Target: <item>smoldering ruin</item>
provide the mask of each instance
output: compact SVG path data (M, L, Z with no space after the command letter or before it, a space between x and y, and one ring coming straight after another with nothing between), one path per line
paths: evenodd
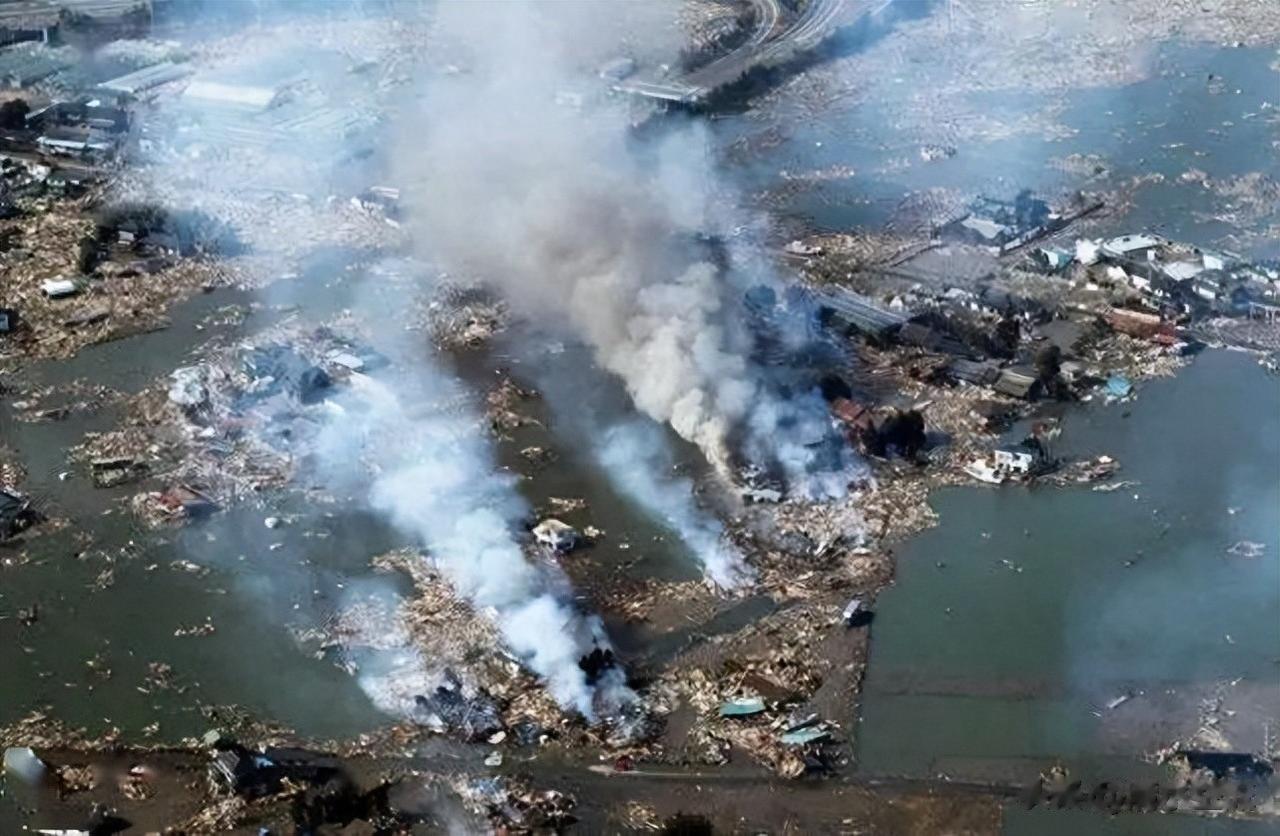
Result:
M1228 662L1105 674L1079 638L1144 608L1111 600L1129 588L1161 601L1184 582L1149 546L1081 557L1106 587L1086 594L1047 556L1080 533L1084 496L1173 553L1219 538L1242 620L1280 611L1261 590L1280 550L1267 530L1265 487L1220 486L1229 523L1189 523L1142 444L1117 431L1099 446L1089 429L1166 400L1230 345L1273 372L1280 347L1274 165L1245 153L1275 132L1274 106L1261 95L1280 35L1274 10L1236 5L1196 17L1143 0L1126 27L1105 2L1011 12L991 0L913 4L826 0L509 3L37 0L0 13L0 547L2 663L18 685L0 700L5 751L0 816L29 828L97 832L725 832L770 830L999 833L1018 825L1013 797L1059 806L1094 775L1096 753L1126 765L1111 781L1158 782L1162 790L1090 795L1089 810L1272 817L1275 807L1273 724L1280 696L1255 669L1268 650L1244 621L1223 626ZM964 495L1060 503L1062 511L1006 519L930 554L920 581L921 533L949 531ZM976 740L993 694L1098 739L1049 758L1038 728ZM958 635L1015 659L1036 642L1064 654L1061 669L948 674ZM1030 602L1043 614L995 636L982 626ZM1104 158L1112 133L1143 138L1141 159ZM1119 66L1108 54L1136 55L1136 28L1168 53ZM1087 597L1100 609L1068 636L1051 632ZM1207 137L1161 134L1193 113L1213 122ZM933 631L902 659L897 637ZM1254 478L1220 451L1223 472ZM993 107L992 91L1030 90Z

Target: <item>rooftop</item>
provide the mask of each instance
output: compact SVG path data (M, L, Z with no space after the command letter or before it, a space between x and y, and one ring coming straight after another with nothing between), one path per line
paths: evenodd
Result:
M183 94L184 100L191 102L206 102L244 107L259 110L264 110L272 105L280 91L277 87L226 83L204 80L195 80L187 87Z
M101 83L99 88L115 92L133 94L185 77L193 71L189 67L169 61L165 61Z
M1178 261L1163 265L1161 269L1170 279L1180 282L1185 281L1194 277L1206 269L1200 262L1186 261Z
M1162 239L1148 234L1128 234L1105 241L1102 248L1111 253L1122 255L1158 246L1164 243Z

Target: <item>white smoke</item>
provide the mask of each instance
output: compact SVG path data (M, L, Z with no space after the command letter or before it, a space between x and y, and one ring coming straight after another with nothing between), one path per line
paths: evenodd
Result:
M593 14L596 5L618 12L614 4L505 4L497 17L482 4L443 4L440 23L445 36L466 41L474 58L467 75L427 84L421 118L414 121L399 160L421 243L450 269L472 272L496 286L521 314L566 326L592 347L596 361L623 382L638 409L698 446L722 474L731 475L735 454L744 453L766 468L780 468L796 494L813 497L843 494L848 475L846 463L814 481L811 471L826 464L795 431L814 429L827 414L821 400L783 404L748 358L752 339L738 318L740 288L711 263L696 263L696 235L716 225L707 181L709 165L705 135L693 129L636 150L625 104L599 93L580 108L554 105L557 92L566 89L604 89L587 62L599 53L600 40L581 25L573 42L546 36L562 31L561 17Z
M693 483L687 478L661 478L658 474L671 471L673 465L657 426L645 422L634 421L608 429L596 449L596 457L618 487L636 502L664 520L678 532L703 566L708 578L721 588L735 588L751 582L753 576L740 551L726 538L723 526L718 519L697 507L693 495Z
M346 246L391 249L400 244L399 228L331 193L372 176L373 165L359 166L378 114L406 93L398 84L409 39L428 35L422 6L401 3L395 10L396 20L361 19L356 7L335 8L336 15L299 15L290 27L252 27L208 50L218 57L198 63L198 76L228 72L239 78L259 78L283 67L307 77L293 101L276 105L275 116L323 105L351 117L358 131L319 129L292 133L288 142L230 144L216 138L226 128L252 135L268 118L180 97L163 98L149 115L143 164L117 183L115 198L203 211L233 222L253 256L240 267L259 278L300 268L303 257ZM620 670L611 667L593 687L577 662L594 648L609 646L600 621L575 609L567 578L553 565L527 561L515 532L527 510L510 477L496 472L487 440L478 433L483 419L472 412L445 413L431 404L455 401L464 393L428 358L414 352L415 365L395 380L396 390L368 377L352 375L353 392L328 402L334 413L317 438L316 463L330 485L369 495L370 504L422 544L460 596L492 614L510 651L541 678L559 703L592 718L595 708L613 708L632 699ZM406 646L381 654L374 669L365 668L360 682L377 705L401 710L436 680L435 661ZM281 282L262 291L272 301L288 301L312 316L337 294L312 284ZM372 296L350 300L354 308L380 309ZM350 73L352 55L378 68ZM229 2L214 10L215 16L238 17Z
M610 647L598 618L580 613L571 603L567 581L553 564L535 564L527 560L514 533L526 510L511 477L495 472L487 441L479 434L480 418L469 412L432 410L432 401L457 402L455 387L432 366L429 358L417 367L412 383L427 393L421 407L411 408L385 384L361 375L352 375L354 395L338 405L336 417L326 426L319 448L329 467L344 470L357 459L376 474L370 493L371 505L424 545L439 569L460 594L479 608L490 610L509 648L531 670L543 678L550 693L560 703L593 719L600 697L613 708L631 699L618 669L607 670L604 679L592 688L577 662L595 647Z

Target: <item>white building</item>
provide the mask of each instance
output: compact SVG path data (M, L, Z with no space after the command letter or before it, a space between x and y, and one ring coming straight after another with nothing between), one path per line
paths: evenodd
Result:
M1129 234L1113 238L1104 242L1101 248L1104 255L1116 258L1154 259L1156 249L1164 244L1164 240L1155 236L1144 234Z
M997 450L993 452L996 467L1013 473L1025 474L1029 472L1033 463L1033 457L1029 452L1001 450Z

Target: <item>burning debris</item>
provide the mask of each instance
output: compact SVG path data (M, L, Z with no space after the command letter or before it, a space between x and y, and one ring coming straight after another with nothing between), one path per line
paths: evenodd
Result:
M1091 483L1101 492L1128 487L1110 456L1071 463L1000 437L1012 423L1081 401L1143 398L1143 379L1174 372L1226 316L1247 317L1266 340L1275 271L1143 234L1068 241L1064 223L1098 205L1093 195L1070 195L1055 207L1023 190L1007 202L925 187L889 207L887 228L811 236L798 219L768 227L724 205L737 197L706 173L716 133L658 118L637 130L620 98L568 83L661 76L637 35L591 55L600 38L559 38L560 11L528 3L498 22L463 4L424 21L313 20L298 24L309 49L279 75L281 28L261 21L229 37L201 37L189 56L157 44L100 50L94 60L144 52L143 74L114 72L96 92L39 111L39 135L121 159L93 170L7 159L0 166L0 372L36 357L66 357L86 345L165 325L165 309L184 296L236 284L267 301L196 311L193 328L214 338L195 352L176 350L141 393L81 393L64 405L36 386L11 405L17 421L54 421L101 411L118 425L92 424L60 479L99 487L90 500L162 527L216 515L203 529L151 534L176 546L220 535L218 509L254 502L241 533L268 554L264 574L312 564L307 539L345 534L308 521L377 514L392 551L373 560L412 581L316 584L322 623L291 622L299 644L347 672L397 725L317 750L209 739L210 803L178 826L221 833L274 815L299 831L342 825L354 832L403 825L434 781L404 751L445 752L455 792L497 831L563 829L581 812L571 797L507 776L513 767L573 777L586 761L643 787L648 764L722 764L745 756L789 779L846 765L876 594L894 576L890 544L934 523L930 491L969 481ZM927 162L944 178L973 161L971 138L1029 132L1057 106L1012 124L968 117L936 89L911 100L944 115L873 172L833 156L778 173L779 190L837 188ZM167 794L145 764L116 787L89 765L16 749L14 769L46 769L68 794L142 801ZM581 515L602 473L617 496L664 529L652 542L681 541L706 579L674 582L654 574L647 521ZM750 36L764 6L700 9L698 63ZM1267 216L1276 184L1263 176L1215 178L1193 169L1183 174L1251 218ZM596 366L621 384L608 411L582 398L539 397L552 367L599 389ZM164 629L204 647L237 635L230 621L192 613ZM30 502L0 470L0 540L33 522ZM150 700L197 692L196 680L154 661L138 687ZM801 136L764 123L728 150L737 161ZM1184 750L1189 769L1232 775L1260 770L1258 763ZM13 626L25 640L39 638L58 610L24 600ZM192 584L219 581L215 562L156 561ZM332 751L379 753L376 781L362 783ZM626 820L659 829L664 805L627 800ZM786 91L819 102L826 60ZM1072 155L1059 168L1101 181L1096 155ZM1265 544L1242 540L1226 550L1241 562L1266 558ZM821 4L781 4L779 33ZM26 103L0 108L8 130L26 130ZM770 258L803 267L807 284L789 282ZM689 441L718 477L674 454ZM101 653L87 664L94 683L111 675ZM111 141L99 149L90 121L110 122ZM906 27L937 38L935 16ZM14 565L43 558L16 542ZM448 806L432 826L460 829ZM386 769L412 774L388 787ZM383 120L406 138L387 143ZM92 586L114 581L110 564Z
M620 378L639 410L698 446L725 477L732 477L738 454L762 468L777 469L797 495L820 497L841 492L851 462L823 457L811 447L826 429L820 399L783 395L749 359L751 337L738 321L737 278L720 275L719 257L696 246L698 208L709 196L689 191L696 179L689 162L701 159L698 136L674 137L660 148L663 176L652 182L628 150L626 114L605 105L585 111L545 108L546 97L574 75L572 56L540 48L530 49L529 34L542 24L538 10L524 9L498 27L487 21L481 59L464 84L440 84L431 94L456 117L448 121L428 120L413 134L414 153L403 155L400 179L426 254L456 271L476 275L500 292L515 313L570 332L590 346L599 365ZM465 41L472 33L469 12L458 8L441 22ZM503 52L529 56L525 72L513 75L492 59Z
M597 452L598 459L622 491L672 527L702 564L709 580L722 589L734 589L751 583L752 572L741 552L728 537L721 522L695 504L692 482L686 478L658 477L658 473L670 473L672 468L658 428L651 424L635 423L613 427L607 431Z
M460 736L463 740L474 742L486 739L504 730L498 705L482 691L471 697L463 696L460 682L447 670L444 682L426 695L419 694L414 697L413 719L439 732L447 732Z
M573 550L579 541L579 533L570 526L555 518L549 518L539 523L532 530L534 537L538 543L550 549L555 553L562 554Z
M536 566L526 559L514 537L513 526L525 509L508 481L492 471L484 440L477 436L472 422L452 414L410 412L401 398L377 380L353 377L360 400L347 399L338 418L325 428L318 446L327 452L325 468L352 467L368 456L382 471L372 487L371 505L408 533L422 540L440 571L479 608L493 607L498 628L519 658L545 679L555 699L588 717L596 716L598 697L607 710L632 698L619 676L595 688L588 686L576 663L590 645L608 644L598 620L580 614L564 600L563 581L546 566ZM421 376L429 395L450 397L450 382ZM395 448L383 446L394 438Z
M571 797L555 790L536 791L518 780L497 777L460 780L454 783L455 790L473 810L486 816L493 828L521 832L558 831L572 824L576 819L572 813L576 801Z

